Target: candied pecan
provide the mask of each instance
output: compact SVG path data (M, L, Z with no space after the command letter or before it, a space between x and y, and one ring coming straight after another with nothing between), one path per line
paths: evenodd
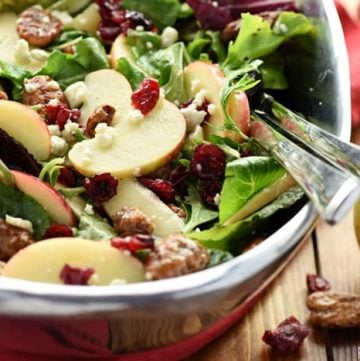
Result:
M183 209L179 207L174 204L170 203L171 204L167 204L170 209L181 218L184 219L186 218L186 214L184 210Z
M8 98L7 94L3 91L0 90L0 100L8 100Z
M64 107L68 108L68 104L66 100L65 96L58 83L50 77L46 75L39 75L30 79L26 79L24 83L23 103L30 106L39 105L47 105L51 101L59 105L64 105ZM39 113L45 117L47 117L47 112L46 107L43 107Z
M154 229L154 225L150 218L138 209L134 207L124 207L119 211L115 214L114 221L114 227L118 234L123 237L131 236L137 234L145 234L149 235L153 233Z
M2 219L0 219L0 261L6 261L14 255L20 250L33 243L32 237L29 231L18 227L13 226L7 223Z
M342 294L329 291L325 292L316 292L309 295L307 299L307 305L311 312L310 320L313 324L324 327L339 327L343 328L352 327L360 327L360 295Z
M21 13L19 18L17 22L17 30L19 37L26 40L30 45L38 47L44 47L48 45L58 37L62 30L63 26L60 20L55 17L49 12L37 6L33 6Z
M110 125L113 119L115 112L115 108L109 105L103 105L99 107L89 116L86 127L86 134L92 138L95 134L95 128L96 128L98 124L103 123L107 123L105 124Z
M209 254L206 248L200 244L180 234L171 235L166 238L159 240L155 243L155 247L154 251L150 253L146 263L146 270L149 279L157 280L179 276L199 271L205 268L209 261Z

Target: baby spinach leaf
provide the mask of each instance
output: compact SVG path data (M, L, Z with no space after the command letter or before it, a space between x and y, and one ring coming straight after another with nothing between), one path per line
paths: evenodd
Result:
M117 60L117 71L123 74L127 79L131 85L132 89L134 90L138 89L140 84L144 79L145 78L144 74L135 67L127 58L123 57L122 57Z
M253 156L236 160L229 163L226 168L225 180L221 194L220 200L219 213L220 223L223 224L250 201L252 197L284 176L286 173L285 169L274 159L269 157Z
M155 23L158 28L162 29L168 26L173 26L181 10L181 6L179 0L153 0L149 1L129 0L122 0L121 5L126 9L137 11L142 13L149 18Z
M187 234L188 237L198 241L208 248L212 248L219 249L235 253L242 249L251 238L265 230L270 223L274 215L279 211L288 208L298 202L303 197L304 193L300 187L295 187L278 197L275 201L245 219L233 224L226 226L219 225L207 230L196 232L192 232Z
M32 223L34 232L33 235L36 240L40 240L51 223L49 216L43 207L32 198L28 196L16 188L6 186L0 183L0 218L5 219L5 216L8 215L28 220Z

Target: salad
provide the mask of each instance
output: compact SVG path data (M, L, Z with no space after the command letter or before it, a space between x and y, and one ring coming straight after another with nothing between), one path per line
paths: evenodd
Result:
M265 152L252 137L253 110L258 106L262 92L287 92L289 65L295 52L301 53L319 34L318 22L301 14L294 1L162 0L80 0L76 2L66 0L37 2L8 0L1 4L0 23L0 256L3 276L42 282L76 285L108 285L164 279L199 271L226 261L250 248L288 219L303 202L303 193L279 163Z

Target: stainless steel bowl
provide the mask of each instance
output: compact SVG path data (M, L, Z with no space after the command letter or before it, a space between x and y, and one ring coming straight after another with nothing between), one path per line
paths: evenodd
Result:
M76 318L80 317L95 318L100 317L109 321L113 340L111 348L117 352L137 350L163 346L181 340L206 328L233 310L248 294L252 292L271 274L314 224L317 216L313 207L309 202L293 218L261 244L250 251L228 262L208 270L182 277L148 283L101 287L83 287L42 284L0 277L0 314L14 316L59 317ZM309 74L313 85L317 80L324 89L325 97L320 99L319 95L306 88L306 84L299 87L295 77L291 91L290 104L296 96L295 104L324 121L323 125L346 141L350 136L350 91L348 61L342 30L333 2L326 0L310 0L300 2L304 13L324 19L327 25L326 34L321 46L327 55L325 64L323 53L319 54Z

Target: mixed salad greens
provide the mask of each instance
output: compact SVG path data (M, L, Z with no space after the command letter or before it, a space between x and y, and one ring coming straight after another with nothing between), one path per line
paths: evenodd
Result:
M262 91L279 91L288 89L287 70L294 50L301 52L321 34L317 20L304 16L292 0L211 1L207 0L104 0L14 1L6 0L0 9L0 158L0 258L4 263L2 275L43 282L104 285L167 278L197 271L225 261L242 252L288 219L302 202L303 193L279 163L265 152L251 137L251 114L259 103Z

